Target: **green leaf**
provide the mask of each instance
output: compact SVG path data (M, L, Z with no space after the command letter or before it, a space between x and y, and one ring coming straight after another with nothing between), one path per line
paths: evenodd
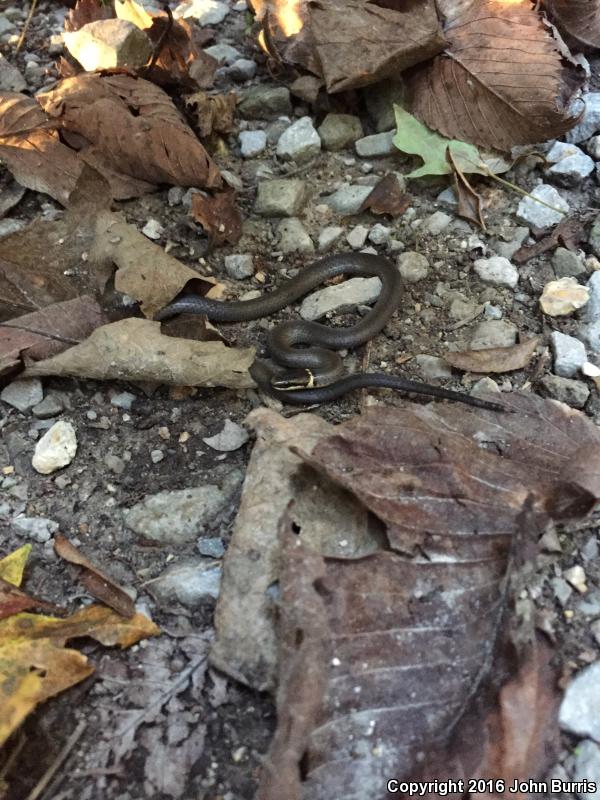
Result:
M453 170L446 157L446 152L449 147L455 162L462 172L488 175L490 171L476 146L457 140L450 140L431 130L400 106L394 105L397 128L393 143L399 150L412 155L417 155L423 159L424 164L404 177L415 178L430 175L438 175L451 174Z

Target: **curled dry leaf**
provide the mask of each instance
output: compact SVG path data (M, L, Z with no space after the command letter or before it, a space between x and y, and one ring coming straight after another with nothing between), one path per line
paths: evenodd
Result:
M57 607L53 604L27 594L9 582L0 577L0 620L24 611L34 608L57 611Z
M80 580L94 598L102 602L124 617L131 618L135 613L135 605L130 596L107 575L93 564L62 534L55 534L54 539L54 551L63 559L81 568L80 573Z
M522 247L513 254L512 261L517 264L523 264L532 258L555 249L560 245L570 250L576 250L584 237L584 230L582 224L577 220L573 218L563 219L549 234L533 245L527 245Z
M449 352L444 355L444 360L454 368L475 373L502 373L522 369L527 366L534 354L541 340L541 337L535 337L514 346L457 352Z
M194 220L202 225L209 238L211 245L218 246L226 243L234 245L241 239L243 219L236 203L236 192L230 188L226 190L212 195L194 194L192 198L191 215Z
M515 145L533 143L559 137L576 124L581 108L575 112L569 107L579 80L574 68L563 61L556 42L530 0L506 3L499 0L475 0L465 6L449 4L444 30L448 43L446 50L429 64L418 66L409 79L413 113L433 129L448 137L467 141L485 147L508 151Z
M210 95L205 92L197 92L185 97L185 104L193 118L193 125L199 136L204 139L214 133L227 134L233 132L237 97L234 92L218 95Z
M102 3L101 0L77 0L75 7L68 12L65 18L65 32L72 32L77 31L85 25L103 19L109 19L114 17L114 12L110 5Z
M389 3L372 3L367 0L334 0L310 2L303 0L295 4L277 2L277 0L252 0L252 5L262 26L261 44L276 58L294 66L300 66L325 79L328 92L333 93L371 84L386 77L396 76L399 72L440 52L444 44L433 0L404 3L400 9Z
M543 4L551 18L566 38L574 42L580 47L595 49L600 48L600 0L544 0Z
M174 338L160 334L160 322L131 318L97 328L86 341L63 353L29 367L24 373L25 377L48 375L84 377L100 380L136 380L188 386L223 386L231 388L250 388L255 385L248 372L256 354L253 348L228 348L220 341L201 342Z
M403 192L397 177L395 174L391 173L382 178L365 200L360 208L360 212L368 210L375 214L388 215L394 217L401 216L410 205L410 199L409 195Z
M450 147L448 147L446 153L447 160L453 168L454 176L455 190L458 200L458 215L485 230L486 228L482 213L482 198L474 189L467 178L465 173L461 169L454 156Z

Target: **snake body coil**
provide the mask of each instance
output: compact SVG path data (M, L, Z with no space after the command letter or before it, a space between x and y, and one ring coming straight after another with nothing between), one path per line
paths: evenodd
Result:
M275 365L256 359L250 370L252 377L263 390L286 403L301 405L332 401L353 389L381 387L457 401L492 410L504 410L501 405L439 387L383 373L357 373L343 377L343 366L340 356L333 351L355 347L369 340L382 330L400 303L402 285L400 273L394 265L381 256L359 253L330 255L305 268L295 277L276 290L253 300L221 302L194 295L184 295L158 312L154 319L164 320L181 313L203 314L213 322L240 322L266 317L286 307L325 281L341 274L365 277L380 277L382 286L378 299L372 310L353 327L335 328L314 322L301 320L287 321L273 328L268 335L267 346L269 354ZM290 389L276 388L286 384L286 377L300 373L315 379L303 387Z

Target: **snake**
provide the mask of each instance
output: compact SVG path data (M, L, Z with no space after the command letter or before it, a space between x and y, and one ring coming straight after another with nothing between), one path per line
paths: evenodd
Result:
M182 313L203 315L213 322L243 322L267 317L288 306L321 284L340 275L379 278L382 286L372 310L351 327L337 328L304 319L283 321L268 332L267 349L270 360L256 359L250 369L250 375L260 388L269 395L291 405L310 405L331 402L356 389L386 388L405 393L411 393L455 401L487 410L505 411L501 404L433 385L381 372L361 372L345 375L342 359L337 351L354 348L372 339L382 330L400 305L403 289L402 277L397 267L383 256L365 253L340 253L323 257L301 271L278 288L253 299L234 301L218 301L194 294L182 294L159 311L153 318L161 322Z

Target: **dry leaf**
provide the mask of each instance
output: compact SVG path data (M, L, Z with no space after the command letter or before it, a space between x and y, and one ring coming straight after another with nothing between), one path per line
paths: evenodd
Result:
M54 550L59 556L67 561L80 567L80 580L94 598L104 603L122 616L129 618L133 617L135 613L135 606L131 597L108 576L94 565L65 537L61 534L55 534L54 539Z
M222 386L239 389L250 388L255 385L248 372L256 354L253 348L228 348L220 341L200 342L169 337L160 333L160 323L136 318L130 318L97 328L86 341L63 353L29 367L23 377L50 375L85 377L98 380L111 380L150 381L167 384L193 386Z
M398 179L395 174L391 173L382 178L367 197L361 206L360 213L369 210L375 214L383 214L395 217L401 216L410 205L410 199L409 195L403 192Z
M10 211L17 206L23 197L27 189L12 179L8 185L3 185L0 190L0 218L3 218Z
M109 19L114 17L113 9L108 4L104 4L101 0L77 0L74 8L69 11L65 18L65 32L73 32L78 30L88 23L104 19Z
M485 231L486 229L482 214L482 198L472 187L464 172L460 167L449 146L446 152L447 159L453 169L455 185L455 190L458 200L458 215L480 227Z
M204 92L197 92L185 97L185 104L193 118L193 125L201 139L205 139L213 133L228 134L232 132L235 122L235 113L237 98L235 92L217 95L210 95Z
M236 203L236 194L234 190L228 189L212 196L195 193L192 198L191 215L194 220L202 225L212 246L218 246L226 243L233 245L237 243L241 237L243 220L239 209Z
M32 608L37 608L56 611L57 607L53 604L42 600L33 596L26 594L10 583L0 578L0 620Z
M600 49L600 0L544 0L543 4L551 18L564 35L581 47L592 49Z
M567 67L550 32L529 0L506 3L475 0L464 7L450 3L444 29L448 44L446 50L431 62L415 69L409 80L413 113L430 127L448 137L507 152L515 145L533 143L559 137L576 124L578 117L571 114L569 107L578 78L573 67Z
M535 337L514 346L457 352L449 352L444 355L444 360L454 368L475 373L502 373L524 368L529 363L541 341L541 337Z
M32 548L31 544L26 544L11 553L0 560L0 578L13 585L19 587L22 581L26 563Z
M512 261L517 264L523 264L532 258L555 249L560 245L570 250L576 250L584 237L584 232L583 227L579 221L573 218L568 218L560 222L551 232L551 233L532 245L522 247L513 254Z

